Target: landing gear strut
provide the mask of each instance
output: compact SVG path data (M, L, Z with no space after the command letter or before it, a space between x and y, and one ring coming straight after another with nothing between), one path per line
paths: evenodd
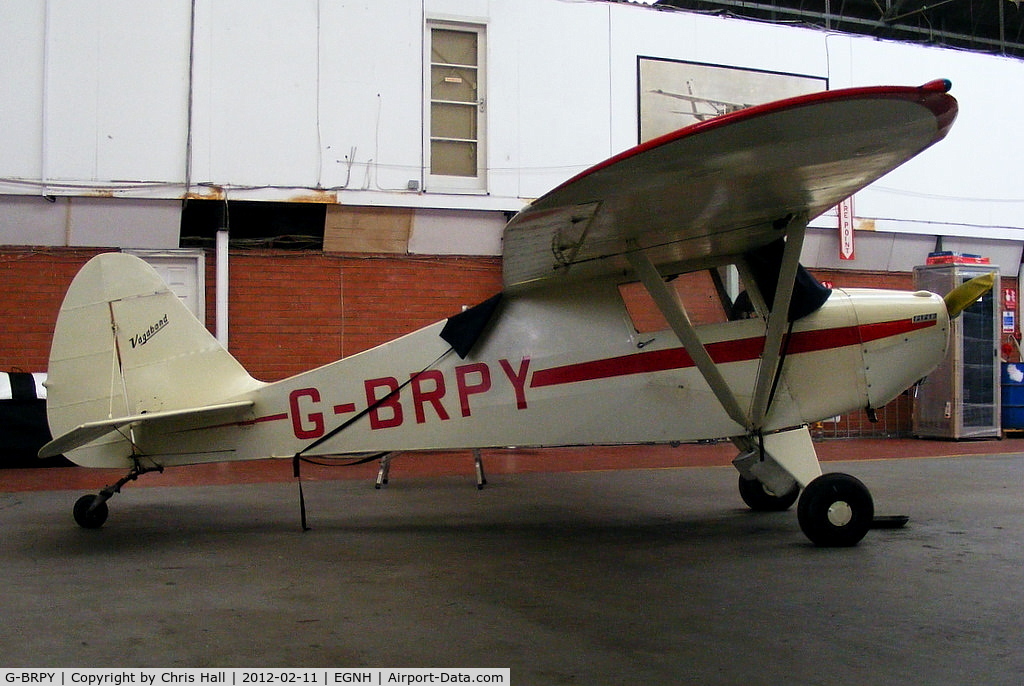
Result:
M133 467L129 473L114 484L107 486L97 494L88 494L79 498L74 505L73 514L75 521L82 527L88 529L98 529L105 523L109 512L106 502L115 494L120 492L121 488L127 483L136 479L143 474L151 472L163 472L163 466L144 467L136 460Z
M822 547L842 547L856 545L870 529L879 526L901 526L906 523L906 517L888 518L880 523L875 521L873 499L866 486L856 478L842 473L822 474L807 427L795 429L770 434L750 436L733 441L743 451L733 462L740 472L739 490L743 500L754 510L767 511L787 509L799 497L797 512L799 525L806 536L816 545ZM805 484L803 494L799 494L799 484Z

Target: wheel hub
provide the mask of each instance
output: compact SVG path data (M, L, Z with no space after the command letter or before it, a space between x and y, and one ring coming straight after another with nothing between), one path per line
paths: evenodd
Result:
M828 520L833 526L840 527L848 525L853 518L853 508L845 501L836 501L827 509L827 516Z

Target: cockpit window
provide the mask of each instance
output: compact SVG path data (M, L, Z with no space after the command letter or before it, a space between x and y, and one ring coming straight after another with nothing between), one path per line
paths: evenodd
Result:
M706 270L679 275L669 283L677 291L690 318L694 325L700 325L727 321L728 317L717 294L712 278ZM637 281L620 285L619 290L633 326L637 333L644 333L666 330L670 327L642 284Z

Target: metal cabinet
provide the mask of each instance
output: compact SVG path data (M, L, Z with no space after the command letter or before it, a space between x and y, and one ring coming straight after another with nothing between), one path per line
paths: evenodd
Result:
M953 439L1001 437L999 331L999 289L998 267L991 265L929 265L914 267L914 287L944 295L970 278L996 271L996 281L993 289L965 310L951 325L949 350L945 359L917 389L913 424L914 434L920 437Z

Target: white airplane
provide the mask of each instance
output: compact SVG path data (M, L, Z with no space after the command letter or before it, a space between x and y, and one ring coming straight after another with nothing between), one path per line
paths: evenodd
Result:
M807 426L821 419L863 408L879 408L926 375L945 357L949 320L981 294L978 284L964 285L949 295L862 289L826 289L797 264L808 221L945 137L958 111L945 80L920 87L870 87L820 93L758 106L699 123L621 153L565 182L518 213L504 229L503 293L466 311L370 350L276 383L256 381L183 306L149 266L135 257L113 252L92 258L73 280L59 314L49 362L48 418L54 440L40 450L41 457L63 454L80 466L129 469L124 479L75 503L75 519L82 527L99 528L107 518L107 500L138 475L176 465L267 458L300 459L316 455L384 455L398 451L530 446L670 443L728 438L736 445L741 497L754 509L785 510L800 496L797 521L810 540L821 546L855 545L874 523L872 496L858 479L839 473L822 474ZM753 307L752 316L696 327L666 277L736 264ZM619 285L641 281L672 328L640 335L627 316Z
M750 104L733 102L697 96L693 94L692 82L687 80L686 84L688 92L687 94L673 92L660 89L654 89L646 92L684 101L690 104L690 111L672 110L672 114L678 114L690 117L698 121L705 121L729 113L750 107ZM702 107L711 111L701 112Z

